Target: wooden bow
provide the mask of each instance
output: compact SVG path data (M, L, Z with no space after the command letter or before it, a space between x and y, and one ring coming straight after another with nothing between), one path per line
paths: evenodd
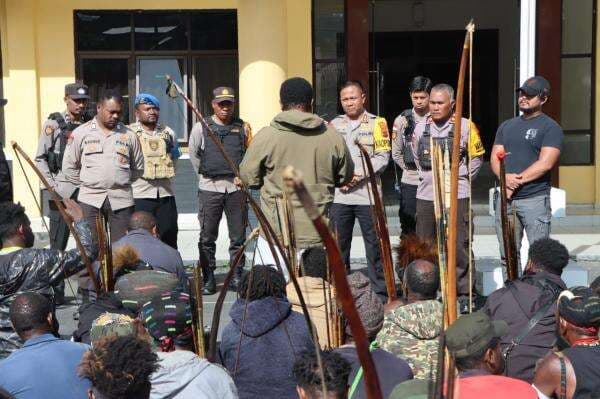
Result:
M346 269L337 243L327 224L316 206L313 199L307 190L299 173L289 166L283 171L283 178L287 185L294 190L299 200L318 233L321 237L327 251L329 265L331 268L335 284L337 297L341 303L343 311L352 332L361 365L364 371L364 375L367 398L372 399L382 399L382 393L374 363L369 350L369 341L355 306L352 294L346 278Z
M452 146L451 171L450 196L450 202L448 230L447 285L447 304L448 320L450 324L456 320L457 316L457 307L456 298L457 294L456 279L457 251L458 225L458 194L460 150L462 123L464 85L470 45L470 32L474 29L474 25L471 21L466 28L465 38L461 58L457 88L455 118L455 131Z
M395 282L392 255L389 232L387 225L384 206L378 189L377 178L370 157L369 153L363 145L356 141L355 143L358 147L362 155L362 159L366 166L368 174L367 191L371 185L370 192L373 198L374 222L380 245L384 276L388 298L388 304L397 299L397 294Z
M277 248L290 277L297 295L306 320L308 329L312 337L314 336L313 325L311 321L307 306L303 296L289 259L283 246L261 208L254 199L250 193L246 185L242 182L239 189L245 194L248 201L256 216L274 259L279 270L283 271L276 249ZM220 140L212 130L201 113L197 108L176 83L167 74L166 77L168 86L166 91L170 97L174 97L181 96L188 106L194 113L197 117L203 128L217 147L235 176L241 180L238 167L227 153ZM228 284L224 284L221 290L226 292ZM216 331L211 331L211 335L216 333ZM210 340L214 339L211 336Z
M91 262L81 242L80 237L73 225L71 218L66 212L61 200L61 198L50 185L41 171L40 171L29 157L15 141L11 141L12 147L17 157L22 156L34 171L50 195L71 233L75 241L76 246L80 253L82 260L85 265L90 278L94 286L95 292L100 293L100 285L94 273ZM94 228L91 225L90 228Z
M514 221L510 220L507 214L508 201L507 194L505 163L505 158L507 155L504 151L500 151L496 155L499 161L500 167L500 205L502 233L504 253L504 257L506 265L508 280L512 281L518 279L518 268L517 253L514 232Z

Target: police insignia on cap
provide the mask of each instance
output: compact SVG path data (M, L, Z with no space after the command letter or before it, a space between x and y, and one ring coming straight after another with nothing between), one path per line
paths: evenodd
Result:
M53 134L55 129L51 126L47 126L45 129L45 131L46 135L50 135Z
M82 95L86 94L86 92L84 88L79 88L77 91L77 93Z
M223 89L222 94L225 95L229 95L229 91L227 89Z

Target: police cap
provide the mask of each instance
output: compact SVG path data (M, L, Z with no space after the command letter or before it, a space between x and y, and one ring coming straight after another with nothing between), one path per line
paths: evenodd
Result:
M65 85L65 96L69 96L70 98L75 100L80 99L89 99L89 90L87 86L81 83L73 83Z
M218 103L225 101L229 101L234 102L235 100L235 94L234 90L230 87L218 87L212 91L214 96L213 101L217 102Z

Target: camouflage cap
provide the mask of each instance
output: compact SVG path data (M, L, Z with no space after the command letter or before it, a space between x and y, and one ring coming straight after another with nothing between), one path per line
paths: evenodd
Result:
M480 311L462 316L453 323L446 331L446 344L449 351L455 358L465 358L483 351L490 343L495 338L499 338L505 335L508 331L508 326L506 322L502 320L493 321L484 313Z
M134 334L135 330L134 319L126 315L105 312L93 321L90 331L90 342L93 342L100 338L113 335L120 336L125 336Z

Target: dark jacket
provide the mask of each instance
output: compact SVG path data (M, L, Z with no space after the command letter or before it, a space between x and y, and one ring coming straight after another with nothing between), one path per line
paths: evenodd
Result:
M539 272L531 275L526 275L512 282L508 282L506 286L493 292L488 298L482 310L494 320L504 320L508 323L509 331L501 340L503 350L509 347L513 339L521 333L538 310L550 301L555 301L559 293L567 287L558 275L543 272ZM555 316L556 305L553 304L537 324L525 337L518 346L511 350L506 366L505 372L507 376L520 379L529 382L533 380L535 364L538 359L543 358L553 345L555 341L555 331L556 327Z
M0 142L0 202L4 202L6 201L13 202L13 192L12 185L11 172L3 150Z
M20 346L20 341L15 341L15 337L12 331L12 325L9 318L9 308L16 295L22 292L31 291L40 293L53 301L54 294L53 287L59 282L85 268L78 249L63 251L51 249L29 248L25 248L0 255L0 358L5 357ZM93 261L96 256L96 246L93 240L89 226L85 221L75 222L75 228L79 235L88 257Z
M297 354L304 350L312 350L312 341L303 315L292 311L290 303L284 298L267 297L263 299L249 302L244 316L245 300L239 299L234 303L229 313L232 320L223 330L220 351L221 362L230 372L238 389L239 398L297 398L296 389L296 381L292 371L294 360L293 352ZM241 336L239 360L237 351ZM242 333L239 333L244 318Z
M79 311L79 320L77 330L73 332L73 339L77 342L82 342L86 344L90 344L90 332L93 322L101 315L107 312L115 314L123 314L135 318L136 316L134 312L124 307L121 301L114 293L110 292L111 293L103 293L93 302L86 303L80 306Z
M113 245L113 249L127 245L131 246L138 252L140 259L149 264L155 270L162 271L176 275L182 285L187 291L188 281L181 256L178 251L159 240L146 230L142 229L137 229L126 233L128 234L120 239Z

